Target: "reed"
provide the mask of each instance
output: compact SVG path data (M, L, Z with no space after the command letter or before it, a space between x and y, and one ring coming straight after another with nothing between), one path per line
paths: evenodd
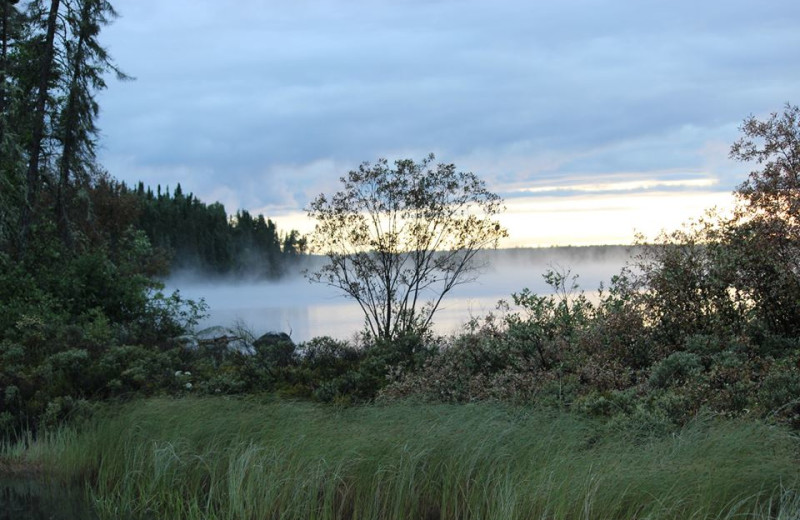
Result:
M702 419L669 436L632 436L575 415L486 404L466 405L391 404L339 409L306 403L208 398L175 400L157 399L135 402L100 416L92 426L44 438L30 447L29 455L64 477L87 480L100 512L109 517L122 515L194 519L528 519L784 519L800 517L798 440L788 431L763 424Z

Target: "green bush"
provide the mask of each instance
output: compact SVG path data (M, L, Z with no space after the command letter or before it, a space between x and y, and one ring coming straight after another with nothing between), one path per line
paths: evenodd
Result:
M701 358L696 354L689 352L675 352L663 360L653 366L648 382L654 388L658 388L662 389L685 384L689 382L703 371L703 366Z
M800 354L795 353L795 355L774 364L766 375L757 393L757 402L761 409L762 413L771 419L776 419L790 424L796 428L800 428Z
M166 296L158 290L162 286L143 274L151 248L140 233L129 232L120 240L113 256L103 245L90 247L82 242L73 249L66 249L45 225L31 240L25 257L16 260L0 252L0 387L7 389L0 403L0 412L4 418L0 436L16 435L22 427L36 429L39 424L49 426L73 414L71 410L88 399L99 399L139 392L146 394L170 390L166 377L180 357L175 351L180 345L176 338L197 320L204 309L203 304L184 300L178 293Z

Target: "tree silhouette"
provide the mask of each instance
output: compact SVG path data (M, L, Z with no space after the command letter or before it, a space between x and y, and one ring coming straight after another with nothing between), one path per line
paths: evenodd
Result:
M312 249L327 255L329 262L317 271L306 275L310 280L337 288L356 301L364 313L368 332L379 339L395 339L404 335L422 333L428 330L443 297L455 286L474 280L480 267L474 262L476 253L487 246L496 246L499 239L508 234L493 218L502 210L502 199L485 189L484 182L472 173L458 172L453 164L435 164L433 154L418 163L409 159L397 160L392 168L384 158L373 165L365 163L341 179L342 189L329 198L322 193L313 201L307 211L318 222L312 237Z

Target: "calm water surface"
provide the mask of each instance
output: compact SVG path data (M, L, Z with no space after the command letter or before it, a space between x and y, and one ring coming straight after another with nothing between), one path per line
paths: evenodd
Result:
M38 478L15 476L0 476L0 520L95 520L99 518L94 512L90 503L81 487L59 483Z
M255 334L272 331L289 333L294 341L301 342L317 336L327 335L339 339L349 339L364 328L364 317L359 307L332 288L310 283L300 275L276 282L254 281L208 281L189 276L178 276L169 281L168 288L179 289L184 297L195 299L204 298L209 307L209 316L200 323L200 327L243 325ZM539 294L549 294L551 289L543 282L542 274L549 269L577 274L580 287L590 296L596 292L601 282L607 286L612 276L618 273L631 255L624 247L589 247L583 248L523 249L490 251L485 254L486 267L475 282L457 287L443 301L435 317L434 327L437 333L448 334L461 330L471 318L480 318L495 310L499 300L512 301L511 295L527 287Z

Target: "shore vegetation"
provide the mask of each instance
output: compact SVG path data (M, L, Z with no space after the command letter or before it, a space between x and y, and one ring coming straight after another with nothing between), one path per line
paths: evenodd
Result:
M450 405L407 402L342 408L276 399L236 399L213 397L137 401L121 407L106 408L89 423L57 430L30 442L17 454L60 478L85 481L102 517L201 519L460 519L711 519L791 519L800 514L800 474L797 470L798 438L786 429L755 422L699 417L669 435L659 435L567 413L493 404Z

